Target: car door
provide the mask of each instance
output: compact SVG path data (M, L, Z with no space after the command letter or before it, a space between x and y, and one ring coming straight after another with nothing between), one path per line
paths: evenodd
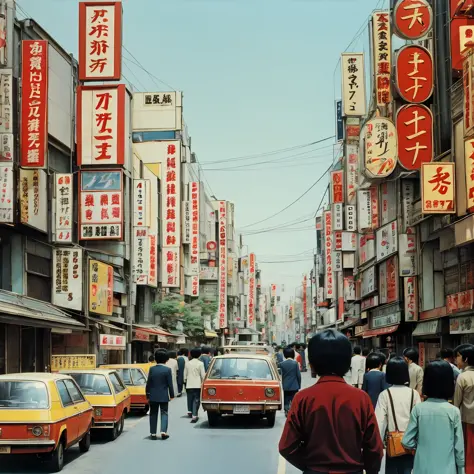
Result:
M58 380L56 384L62 405L64 409L64 413L66 428L67 429L66 442L67 446L70 446L77 439L78 435L78 427L79 423L77 411L76 407L71 395L68 390L65 384L65 380Z
M92 413L90 403L86 400L81 391L77 383L73 380L68 380L64 381L70 395L73 400L78 419L78 432L77 436L82 437L88 430L91 423Z
M124 409L125 406L129 406L130 402L130 394L128 390L125 385L116 372L110 372L109 377L114 389L115 397L116 404L118 408L118 418L119 418Z

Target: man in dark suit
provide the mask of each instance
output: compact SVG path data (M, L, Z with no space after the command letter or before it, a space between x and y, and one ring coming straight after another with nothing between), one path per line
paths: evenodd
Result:
M280 364L284 361L283 353L283 350L281 346L276 346L276 351L275 356L277 365L279 368Z
M164 441L170 437L167 433L168 425L168 409L169 401L175 397L173 385L171 369L165 365L169 358L168 352L157 350L155 356L156 366L152 366L150 369L146 386L146 394L150 407L150 435L152 439L156 439L158 416L159 409L161 413L161 437Z
M184 378L185 366L188 360L188 353L189 353L188 349L183 348L178 351L178 355L179 354L177 359L178 363L177 382L178 388L178 392L177 397L181 397L182 395L184 383Z
M294 360L295 356L294 348L288 347L284 349L283 354L286 360L279 364L281 370L284 395L284 403L285 415L288 414L292 401L297 392L301 389L301 374L299 364Z
M385 373L382 372L382 360L379 353L370 353L366 359L366 368L367 372L364 375L362 389L364 391L368 394L371 399L372 403L375 409L379 396L381 392L388 388L385 377Z

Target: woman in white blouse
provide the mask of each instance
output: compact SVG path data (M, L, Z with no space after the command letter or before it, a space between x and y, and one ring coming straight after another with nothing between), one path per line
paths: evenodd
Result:
M405 432L410 419L410 415L414 405L421 402L421 398L417 391L409 388L409 376L408 365L402 357L397 356L390 358L387 364L386 371L386 381L390 388L382 392L379 396L375 411L382 439L385 439L387 431L395 431L397 426L399 431ZM403 456L391 458L387 456L385 474L411 474L413 469L414 457L410 454Z
M178 371L177 352L175 351L169 351L168 353L169 359L166 363L166 367L167 366L171 369L172 373L172 377L174 392L176 394L178 394L177 375Z

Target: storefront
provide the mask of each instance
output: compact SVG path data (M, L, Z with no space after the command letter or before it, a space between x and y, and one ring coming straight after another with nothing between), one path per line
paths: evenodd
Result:
M441 348L442 340L442 324L441 319L434 319L436 320L418 322L412 334L413 338L413 346L418 349L419 355L419 364L422 368L428 363L436 359Z
M119 364L124 363L124 355L126 348L127 340L125 335L100 334L99 339L99 360L98 365L107 364Z
M173 348L176 343L177 337L171 333L161 328L154 326L134 325L133 328L132 351L132 361L138 363L147 363L150 356L154 355L155 351L160 348L169 349Z
M387 354L391 352L397 352L404 347L404 338L403 333L399 332L402 312L401 306L398 303L380 307L370 311L369 318L369 327L371 328L363 333L363 339L371 338L371 344L372 348L383 352Z
M455 348L457 345L465 343L474 343L474 314L469 316L461 316L451 317L449 323L449 332L452 339L452 343L451 348Z

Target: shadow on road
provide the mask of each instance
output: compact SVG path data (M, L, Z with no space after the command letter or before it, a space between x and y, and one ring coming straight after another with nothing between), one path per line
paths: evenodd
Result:
M206 414L200 418L198 423L193 427L196 429L207 429L212 430L219 429L234 430L257 429L272 429L267 424L267 420L264 418L259 418L255 416L251 416L225 415L221 416L215 426L211 427L210 428Z

